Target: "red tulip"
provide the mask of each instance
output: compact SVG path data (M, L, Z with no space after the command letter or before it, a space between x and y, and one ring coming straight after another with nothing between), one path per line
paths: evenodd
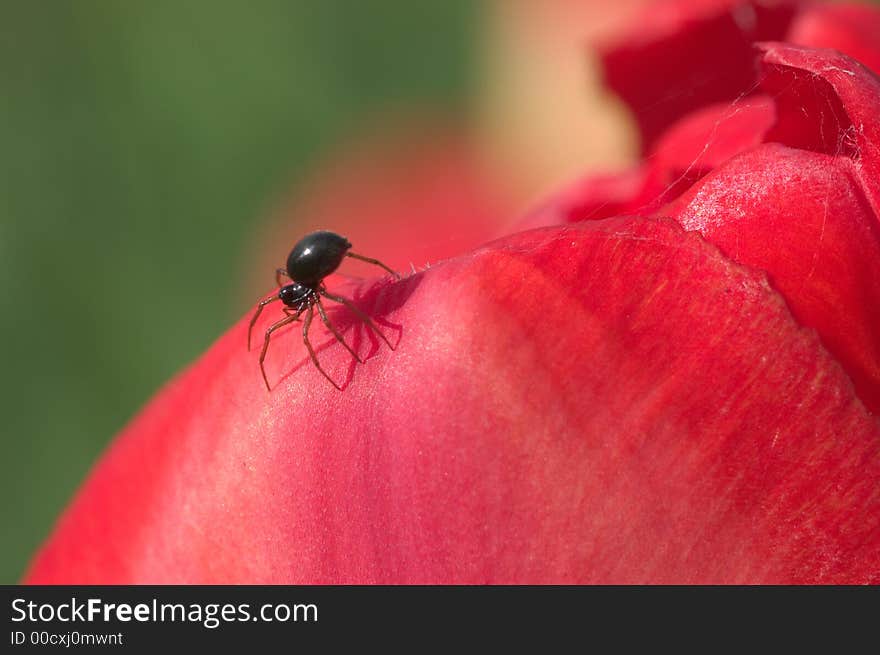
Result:
M697 103L641 122L651 150L640 169L610 180L574 185L527 220L549 226L521 231L394 282L388 278L332 287L355 298L397 346L392 352L343 308L331 316L367 361L361 366L316 322L312 332L323 366L344 388L336 391L309 362L297 328L276 334L266 366L274 389L266 393L254 353L245 351L246 316L153 400L113 443L31 566L28 582L473 583L491 582L880 583L880 223L880 82L865 66L835 51L768 42L759 47L760 72L742 87L719 85ZM658 67L672 87L693 77L706 58L693 50L671 67L658 40L644 68ZM684 30L694 47L714 49L716 22L699 19L670 27L673 41ZM787 4L751 35L790 25L806 14ZM763 23L764 9L755 5L756 27Z

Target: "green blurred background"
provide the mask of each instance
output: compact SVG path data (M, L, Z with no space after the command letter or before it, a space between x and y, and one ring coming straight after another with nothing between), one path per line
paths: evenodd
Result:
M202 352L243 311L236 295L247 264L245 251L273 202L303 177L327 148L388 106L429 105L455 116L469 90L480 5L465 0L418 2L404 0L211 2L82 0L50 2L4 1L0 2L0 302L4 359L0 382L3 539L0 543L0 583L13 583L107 442L163 382Z

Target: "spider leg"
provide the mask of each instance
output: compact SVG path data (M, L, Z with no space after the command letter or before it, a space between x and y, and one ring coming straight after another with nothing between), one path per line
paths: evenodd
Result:
M251 336L252 330L265 305L280 299L280 298L277 294L261 300L254 315L253 316L250 322L248 330L248 351L250 351L251 345Z
M351 354L359 363L363 363L363 361L360 357L345 341L332 323L327 315L324 307L319 298L316 298L316 303L321 320L328 329L335 337Z
M264 361L270 341L271 335L274 331L298 319L299 313L293 315L289 315L275 323L266 330L265 335L264 343L259 360L261 370L267 390L271 390L264 367Z
M337 296L329 293L323 289L319 289L317 293L333 301L344 305L354 313L378 336L386 343L391 350L395 349L387 338L378 328L368 316L349 300L341 296Z
M282 277L290 279L285 268L277 268L275 274L276 282L279 287L284 286L283 284Z
M313 308L310 303L303 324L303 341L308 351L313 363L325 378L336 388L341 391L341 387L333 380L321 366L314 350L308 336L309 327L313 318Z
M373 258L366 257L349 251L350 252L346 252L346 256L354 258L371 264L376 265L384 269L392 275L397 279L401 279L400 274L393 270L389 267L378 260Z

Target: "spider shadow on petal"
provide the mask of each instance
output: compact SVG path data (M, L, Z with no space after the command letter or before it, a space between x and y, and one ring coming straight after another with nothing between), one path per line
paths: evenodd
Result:
M363 285L352 286L354 292L349 296L343 291L330 291L331 295L344 297L371 319L377 329L382 331L392 350L396 350L403 338L403 326L388 320L386 316L402 306L422 281L422 274L415 274L392 284L389 280L378 281L364 290ZM365 363L376 356L385 343L351 308L322 296L321 300L330 321L352 349ZM345 349L322 322L315 307L315 316L309 333L316 356L334 346ZM352 381L359 362L349 355L343 382L334 382L340 390L345 390ZM303 366L311 363L311 356L307 355L277 379L275 385L279 384ZM276 334L279 339L287 339L288 325ZM363 352L365 340L369 343L368 352ZM301 319L290 325L302 327ZM394 331L396 338L387 334L387 330ZM326 371L332 379L333 371ZM369 337L364 338L365 331Z

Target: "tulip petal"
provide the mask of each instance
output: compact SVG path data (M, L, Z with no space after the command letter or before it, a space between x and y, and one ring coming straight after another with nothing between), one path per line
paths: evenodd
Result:
M735 261L767 271L771 284L784 296L795 317L804 325L816 329L828 349L837 356L852 379L859 396L874 413L880 413L880 225L861 188L853 161L846 157L838 157L770 144L732 159L660 213L674 217L686 230L699 232Z
M530 212L516 226L521 230L544 226L571 223L587 220L597 220L627 213L641 196L642 190L646 184L647 168L636 168L615 174L586 176L553 195L549 200Z
M880 100L880 80L871 71L852 59L835 51L804 48L778 43L759 44L764 76L762 87L773 94L777 107L777 121L766 140L833 155L845 155L853 160L856 172L876 216L880 216Z
M775 108L772 99L767 96L756 95L731 103L711 105L692 112L675 124L661 136L649 158L653 180L665 193L651 194L659 199L669 195L670 187L681 186L685 189L704 175L732 157L762 143L767 132L776 120Z
M760 144L775 121L775 107L770 97L758 95L732 103L713 105L693 112L679 121L662 135L645 164L633 169L614 174L587 177L572 184L526 216L518 225L521 229L599 219L624 214L649 214L679 196L708 172L734 155Z
M866 4L827 3L818 3L805 6L793 23L786 40L794 44L817 48L836 49L870 68L876 73L880 73L880 8Z
M119 438L96 468L29 571L28 582L472 583L495 582L880 582L880 427L852 394L849 380L812 333L799 327L761 274L733 263L708 243L666 219L610 219L519 233L390 285L386 282L349 289L397 345L393 352L350 324L345 310L333 315L368 361L360 366L320 328L314 332L323 366L346 382L344 392L335 391L307 360L297 329L279 333L269 354L271 394L263 388L254 353L245 352L246 317L155 399Z
M632 32L602 55L606 82L632 109L640 128L645 151L649 151L657 138L667 127L689 112L705 105L734 100L753 92L757 81L752 44L756 41L783 39L800 3L790 2L676 0L676 2L646 3L644 14L633 23Z

